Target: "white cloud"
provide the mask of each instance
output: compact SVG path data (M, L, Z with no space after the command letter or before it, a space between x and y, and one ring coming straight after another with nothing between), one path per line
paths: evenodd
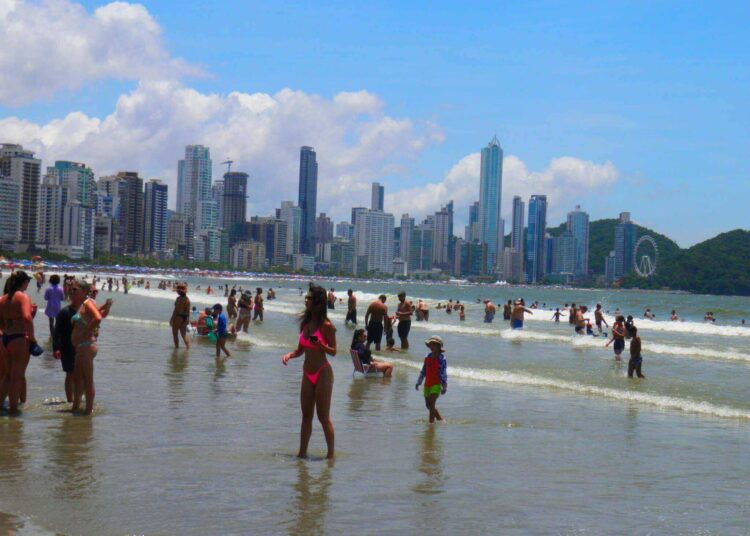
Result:
M41 3L18 0L0 0L0 72L4 73L0 88L0 104L19 105L52 95L61 89L76 90L93 80L108 78L131 80L166 78L201 72L180 59L172 58L164 47L160 27L142 5L123 2L114 2L98 8L90 15L82 5L66 0L47 0Z
M133 91L119 98L114 111L104 118L89 117L79 111L41 125L13 117L0 120L3 139L20 143L36 151L47 166L57 159L81 161L90 165L99 176L122 170L138 171L147 178L158 177L170 185L171 201L175 200L176 168L187 144L205 144L211 148L215 179L223 173L219 163L229 156L236 161L233 169L250 173L250 214L269 214L284 199L297 200L298 185L299 146L313 145L318 153L319 171L318 208L340 219L348 218L351 205L369 202L369 184L415 157L422 148L441 136L434 124L417 125L409 119L390 117L382 113L383 104L376 96L366 92L342 93L330 99L286 88L273 95L234 92L226 96L200 93L175 81L142 81Z
M543 171L529 171L525 163L517 157L511 155L505 157L503 163L503 213L508 223L512 208L512 197L519 194L526 202L531 194L548 195L548 221L550 225L557 225L578 201L612 186L619 179L619 172L610 161L600 164L568 156L554 158ZM479 199L479 187L480 153L473 153L464 157L448 171L442 181L402 190L386 195L387 210L394 212L398 221L401 214L408 212L412 216L422 217L439 209L441 205L452 199L455 203L455 231L459 235L468 218L468 206Z

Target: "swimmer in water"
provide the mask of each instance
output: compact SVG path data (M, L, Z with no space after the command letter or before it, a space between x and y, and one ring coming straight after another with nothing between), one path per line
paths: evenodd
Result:
M625 336L626 332L623 315L617 316L614 324L612 327L612 338L606 343L605 347L608 347L614 341L614 349L615 361L621 361L621 354L624 349L625 343Z
M610 327L604 318L602 311L602 307L601 304L597 304L594 313L595 321L596 327L597 325L598 334L603 334L602 323L608 328Z
M533 315L533 312L523 306L523 301L519 299L514 303L514 307L511 316L511 328L515 330L523 328L524 317L524 313L528 313Z
M560 319L561 316L565 316L565 313L561 313L559 308L556 308L555 312L552 317L553 320L557 323L559 323Z
M327 459L334 459L334 428L330 418L330 409L334 376L326 355L336 356L336 329L327 317L327 297L325 289L313 284L305 298L305 310L300 322L300 333L297 348L281 357L285 367L290 360L304 355L303 372L300 396L302 416L298 457L303 458L307 457L307 451L312 429L312 421L316 412L323 429L327 445Z

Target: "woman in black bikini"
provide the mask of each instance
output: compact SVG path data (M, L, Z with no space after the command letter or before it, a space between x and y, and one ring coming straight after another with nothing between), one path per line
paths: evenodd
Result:
M7 392L9 399L9 414L18 414L18 404L26 401L26 383L25 374L29 361L32 346L38 346L34 334L34 328L31 299L25 293L31 278L25 271L17 271L12 274L6 284L5 293L0 300L0 326L2 330L2 342L5 366L4 374L0 381L0 405L4 399Z
M335 327L327 318L327 297L325 289L313 284L305 297L305 311L301 317L299 342L297 348L281 357L283 364L287 365L290 359L296 358L304 354L303 373L300 397L302 417L298 457L306 458L309 440L312 432L312 420L316 412L323 429L327 445L327 459L334 458L334 428L330 418L330 408L334 375L326 356L336 356L336 346Z

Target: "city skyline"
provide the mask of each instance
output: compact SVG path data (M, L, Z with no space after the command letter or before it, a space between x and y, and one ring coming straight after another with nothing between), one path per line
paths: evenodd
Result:
M357 10L319 4L253 9L253 3L212 6L211 10L174 9L172 2L142 5L58 0L63 10L25 1L12 2L0 17L15 24L0 24L0 65L14 74L0 90L0 141L20 143L44 161L67 160L85 162L102 176L136 168L144 178L159 178L175 193L174 155L191 142L213 148L213 177L222 175L221 162L231 157L253 178L247 212L270 214L277 202L270 193L294 200L296 177L294 155L301 144L315 146L321 157L320 191L327 191L318 208L340 221L348 205L370 206L370 184L377 181L386 188L385 206L396 215L407 212L420 219L440 207L439 198L452 198L458 208L472 203L479 179L479 148L494 130L506 151L503 178L510 191L526 199L536 191L548 192L552 221L562 220L572 205L586 206L594 220L619 212L625 195L643 223L676 239L683 247L747 223L740 202L750 191L746 180L750 164L740 157L747 143L747 71L731 67L747 52L739 22L750 8L738 3L737 11L703 20L699 7L669 2L658 5L555 6L539 12L524 5L509 6L496 31L476 32L487 25L478 10L463 10L439 1L424 15L413 7L386 3ZM62 41L49 48L42 27L76 32L78 49ZM198 24L207 35L200 45L180 37L183 29ZM248 54L228 64L216 59L236 50L240 41ZM303 54L310 39L325 50L340 50L341 54ZM436 54L429 35L446 34L445 53ZM365 33L362 20L391 21ZM330 31L313 37L314 21L324 21ZM512 209L506 194L501 215L508 222ZM115 47L106 37L113 26L121 37ZM456 210L456 225L467 225L467 212ZM240 22L232 28L216 23L229 17ZM394 57L382 41L402 51Z

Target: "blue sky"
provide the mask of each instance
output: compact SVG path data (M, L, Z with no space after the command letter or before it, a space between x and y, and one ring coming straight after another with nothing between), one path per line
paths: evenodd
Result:
M545 178L560 187L553 225L578 202L596 219L629 210L637 222L669 235L684 247L729 229L748 227L745 204L750 197L750 167L746 157L750 143L750 116L748 112L750 43L745 26L750 14L749 2L690 3L682 2L534 2L314 3L173 1L142 4L161 30L160 41L166 54L203 70L203 75L177 74L178 83L203 95L239 93L274 95L285 87L332 102L339 93L366 91L382 103L376 113L367 106L346 119L359 122L359 114L408 120L427 141L408 153L383 148L378 157L398 165L373 163L337 169L337 188L318 205L339 217L354 203L339 193L346 183L364 200L369 179L385 182L388 193L425 191L426 185L440 183L467 156L475 153L497 133L507 156L517 157L532 174L549 172ZM134 91L145 76L139 72L94 74L77 87L66 87L26 102L0 102L0 117L14 117L42 126L76 111L102 120L113 112L119 97ZM599 166L610 162L618 177L571 178L563 171L549 171L552 159L570 157ZM179 158L179 151L166 145L171 153L161 166L161 158L143 159L144 173L170 180L169 163ZM525 187L509 179L502 194L506 200L547 184L529 176ZM61 143L39 146L45 156L76 159L76 155L64 156ZM419 200L413 212L437 210L442 199ZM263 200L260 188L250 207L261 211L281 199ZM456 201L460 217L465 220L468 193ZM87 1L82 3L90 15L105 3ZM355 144L356 126L340 142ZM248 153L244 165L263 167ZM402 199L394 199L392 210L407 208ZM314 122L307 136L315 143ZM216 149L215 163L227 156ZM295 129L293 120L282 128ZM292 194L291 181L284 194Z

